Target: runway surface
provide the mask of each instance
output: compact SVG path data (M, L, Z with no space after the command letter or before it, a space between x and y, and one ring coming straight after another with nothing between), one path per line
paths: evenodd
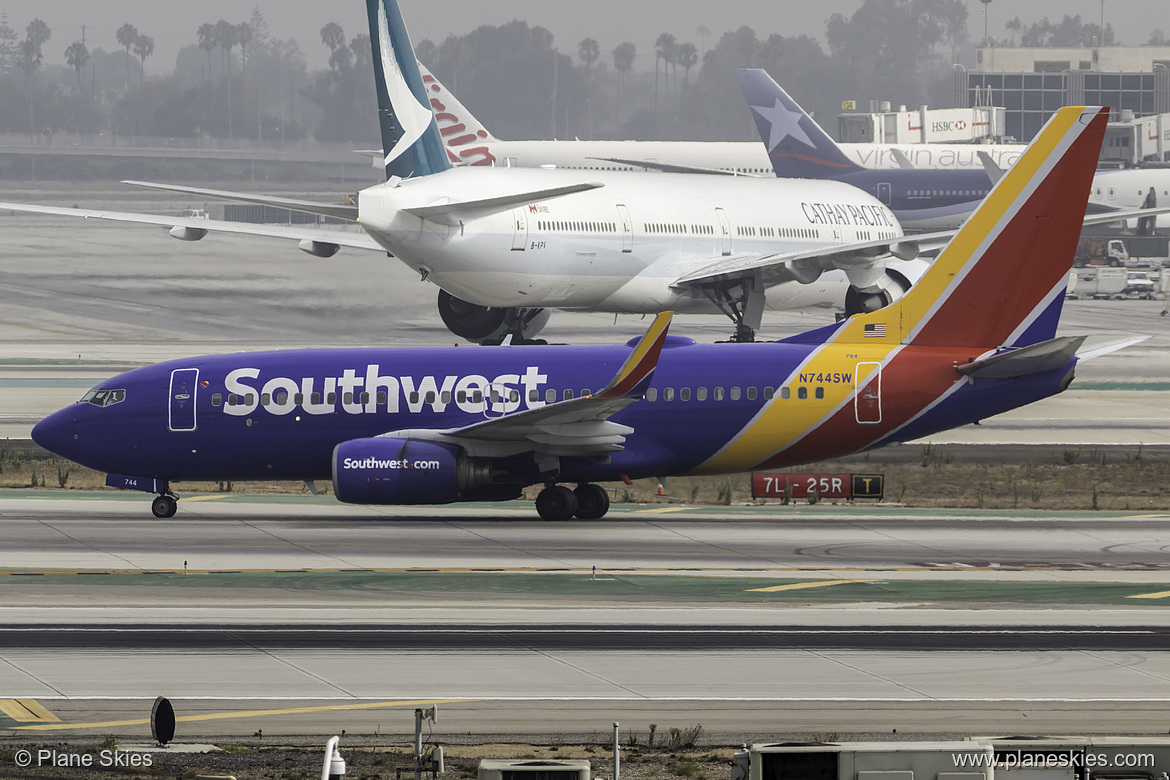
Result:
M189 513L164 522L146 518L141 501L80 496L45 498L0 494L0 524L7 537L0 588L0 694L38 702L56 720L2 721L9 730L141 735L152 698L170 696L189 736L225 735L405 732L418 702L443 701L442 729L466 738L503 733L589 735L613 722L695 724L730 740L818 731L943 734L1017 731L1148 732L1169 705L1170 575L1162 552L1170 541L1170 517L1089 513L923 512L866 508L741 508L661 513L662 507L626 507L602 523L545 524L524 508L392 510L243 498L194 502Z
M144 737L154 696L172 697L183 736L409 732L419 702L444 701L438 735L583 735L606 732L612 723L682 727L695 723L731 742L792 734L1165 732L1169 696L1170 518L1159 514L936 512L834 507L711 510L664 506L618 506L604 522L546 525L523 503L443 509L346 507L327 499L262 499L223 495L185 498L175 520L154 521L142 496L70 493L65 496L0 492L0 732L35 736L37 731ZM25 437L33 424L105 377L144 363L188 355L273 347L453 344L434 310L436 290L389 257L351 250L321 261L280 242L214 235L198 243L175 242L159 229L0 214L0 345L0 437ZM1149 335L1139 346L1083 365L1069 393L940 437L934 441L1036 444L1170 444L1169 322L1159 301L1069 301L1061 332L1103 338ZM100 185L86 193L56 188L18 193L25 201L172 213L200 203ZM619 342L641 334L643 318L556 313L544 335L555 343ZM770 312L761 337L778 338L828 323L832 315ZM724 319L680 316L671 331L709 343L729 335Z

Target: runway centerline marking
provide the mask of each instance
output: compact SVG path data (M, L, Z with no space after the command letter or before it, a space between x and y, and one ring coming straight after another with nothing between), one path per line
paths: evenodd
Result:
M883 580L865 579L850 579L848 580L827 580L811 582L797 583L759 588L748 589L746 592L774 592L816 588L847 584L879 582Z
M446 704L472 702L477 699L427 699L404 701L386 701L366 703L329 705L279 709L237 711L175 717L176 722L190 722L245 718L346 710L359 710L398 707L415 707L425 705L442 703ZM14 727L13 730L56 731L93 728L104 728L150 724L150 718L128 720L69 724L63 723Z

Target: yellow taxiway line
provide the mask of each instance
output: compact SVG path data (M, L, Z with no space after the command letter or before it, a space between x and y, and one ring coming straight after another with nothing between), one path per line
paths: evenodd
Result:
M211 713L176 717L176 722L190 722L300 714L320 712L401 707L416 707L444 703L454 703L476 701L473 699L430 699L426 700L377 702L314 706L307 707ZM13 727L13 730L52 731L129 726L149 724L150 718L128 720L82 723L61 723Z

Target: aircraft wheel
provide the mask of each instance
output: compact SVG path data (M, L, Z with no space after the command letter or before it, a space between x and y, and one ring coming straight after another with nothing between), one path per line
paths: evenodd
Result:
M601 486L593 484L586 484L578 487L574 492L577 504L576 517L583 520L596 520L602 518L608 511L610 504L608 492Z
M166 518L173 517L177 510L177 501L174 497L167 495L160 495L155 498L152 503L152 513L158 518Z
M541 518L547 521L565 521L571 519L577 511L577 498L569 488L559 485L555 485L544 489L538 494L536 501L536 508Z

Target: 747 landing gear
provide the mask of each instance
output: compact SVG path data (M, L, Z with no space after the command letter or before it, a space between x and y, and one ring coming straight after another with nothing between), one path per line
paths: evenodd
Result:
M156 497L152 503L152 511L155 517L160 518L168 518L174 516L177 510L177 498L169 494L163 494Z

